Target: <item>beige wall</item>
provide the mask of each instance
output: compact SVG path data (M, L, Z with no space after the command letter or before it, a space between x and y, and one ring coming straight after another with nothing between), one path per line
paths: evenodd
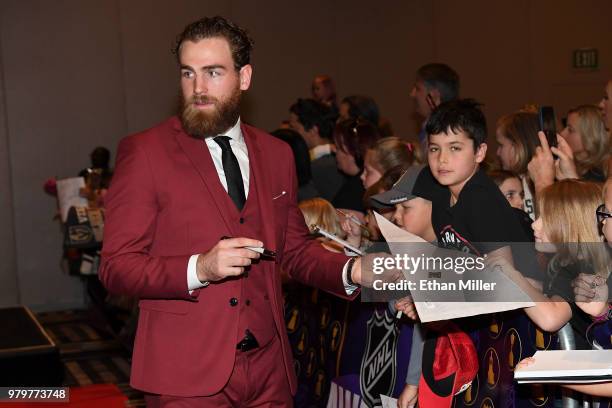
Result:
M314 0L307 2L229 0L224 2L195 0L5 0L0 3L0 179L2 210L0 217L0 305L22 302L38 308L53 308L82 303L84 298L79 280L60 274L61 236L57 224L52 221L56 203L42 192L42 183L48 176L72 176L88 164L87 154L97 145L106 145L114 151L119 139L127 134L156 124L173 112L177 94L177 71L170 52L175 36L185 24L203 15L224 14L250 30L256 41L253 84L245 102L243 117L258 126L272 131L287 115L288 106L299 96L308 96L311 78L318 73L330 73L336 80L340 97L355 93L372 94L400 136L412 138L419 124L412 116L413 104L408 95L418 66L431 61L445 62L456 68L462 79L462 95L475 97L482 102L492 129L496 118L529 102L553 104L561 114L574 104L599 101L605 80L612 76L612 23L612 2L601 0L563 1L542 0L464 1L443 0L425 1ZM571 67L571 50L583 47L599 48L600 70L593 72L575 72Z

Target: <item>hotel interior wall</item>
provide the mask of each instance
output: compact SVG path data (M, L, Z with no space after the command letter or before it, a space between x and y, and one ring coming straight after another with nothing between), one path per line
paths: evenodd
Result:
M47 176L70 177L88 164L88 154L96 145L107 145L115 153L118 140L125 135L156 124L173 112L178 91L178 75L170 51L175 34L187 23L203 15L223 14L249 29L256 41L253 86L248 95L243 117L261 128L273 130L287 114L287 108L297 96L308 96L311 78L318 72L330 73L337 81L338 94L361 93L374 96L400 136L412 138L419 124L410 116L414 106L408 96L417 67L432 60L450 63L462 76L462 94L482 100L491 128L499 115L514 110L526 102L552 103L561 114L574 104L599 101L605 80L612 76L612 24L612 3L601 0L573 1L510 0L457 2L452 0L372 2L368 0L338 1L313 0L304 2L230 0L226 1L96 0L3 0L0 4L0 186L0 306L22 303L41 310L83 305L85 295L79 281L60 272L61 234L54 216L56 203L41 190ZM595 72L578 72L571 68L571 50L583 47L599 48L600 68Z

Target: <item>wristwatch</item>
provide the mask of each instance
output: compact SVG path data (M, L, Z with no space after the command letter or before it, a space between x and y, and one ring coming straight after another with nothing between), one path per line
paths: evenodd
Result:
M353 257L349 259L347 266L347 272L346 276L347 280L347 283L352 286L360 286L352 280L352 269L357 257Z

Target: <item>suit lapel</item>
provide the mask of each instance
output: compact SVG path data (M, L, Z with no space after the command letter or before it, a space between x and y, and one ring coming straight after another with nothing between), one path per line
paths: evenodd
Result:
M211 157L210 152L203 140L194 138L189 136L179 127L178 131L175 133L175 137L182 150L189 159L199 174L205 185L226 227L232 236L236 234L232 226L230 213L226 198L227 194L220 182L219 177Z
M262 219L262 223L264 235L264 245L269 249L276 250L275 229L275 223L271 190L268 182L271 178L264 165L266 159L270 159L265 157L261 147L261 141L258 142L256 134L244 125L240 125L248 150L250 167L252 171L251 177L256 180L256 186L255 191L259 205L259 209ZM251 188L250 192L254 191Z

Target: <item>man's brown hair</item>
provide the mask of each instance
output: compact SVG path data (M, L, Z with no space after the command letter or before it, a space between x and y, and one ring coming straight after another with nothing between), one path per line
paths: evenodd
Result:
M250 56L254 43L246 31L232 22L220 16L205 17L186 26L182 33L177 36L173 52L180 64L180 51L182 44L186 41L196 42L208 38L223 38L228 41L232 55L235 69L238 71L244 66L250 63Z

